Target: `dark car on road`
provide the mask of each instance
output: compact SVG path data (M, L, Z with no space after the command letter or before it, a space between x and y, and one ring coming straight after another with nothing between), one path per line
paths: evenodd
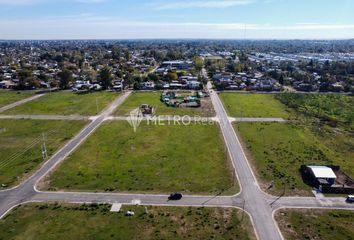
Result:
M182 194L180 193L172 193L168 198L168 200L178 200L182 199Z
M354 195L348 195L346 201L349 203L354 203Z

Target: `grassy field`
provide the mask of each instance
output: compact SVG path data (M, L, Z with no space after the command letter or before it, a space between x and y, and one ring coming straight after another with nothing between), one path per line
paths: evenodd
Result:
M59 92L55 93L48 93L44 96L38 99L7 111L2 114L32 115L83 115L88 116L95 115L102 111L107 105L115 99L118 95L117 93L109 92L100 92L81 95L71 92ZM97 110L97 105L98 107L98 113Z
M319 239L323 240L344 239L354 239L354 211L334 210L303 210L295 209L293 210L281 210L277 212L276 219L285 239L293 240L302 239Z
M85 122L75 121L50 121L28 120L0 120L0 189L6 187L16 184L26 174L30 172L43 162L41 151L41 146L43 143L43 138L42 133L44 134L46 141L48 156L52 155L56 150L70 139L77 132L84 126Z
M303 182L299 171L301 164L329 164L340 165L342 169L350 175L354 177L354 163L352 160L354 157L354 139L349 136L345 132L325 126L320 127L319 125L312 126L277 123L240 123L234 126L242 137L244 144L247 148L257 170L257 174L264 184L264 188L269 187L272 180L275 180L275 187L268 191L274 194L278 194L282 193L285 186L287 195L302 194L308 195L310 192L310 187Z
M256 239L251 223L248 216L240 211L235 209L176 207L155 207L147 206L148 213L144 213L144 206L123 206L120 213L110 213L110 205L61 205L57 204L45 205L30 204L18 207L14 210L4 219L0 221L0 239L35 240L39 240L64 239L71 240L83 239L88 240L93 239L156 239L233 239L237 240ZM125 216L126 211L131 210L135 212L135 216L131 217Z
M277 99L289 107L304 115L317 118L322 120L322 121L330 123L331 125L345 127L343 128L354 130L354 97L336 94L303 94L285 93L277 95Z
M277 117L288 118L290 113L286 110L286 106L276 99L275 95L269 94L249 94L227 93L221 93L220 96L224 103L225 108L230 116L235 117Z
M33 96L33 92L23 92L8 91L0 90L0 107L2 107L10 104L21 100Z
M234 194L238 185L233 183L233 177L231 169L228 165L227 154L217 125L209 126L196 125L186 126L157 126L143 122L135 134L127 122L108 122L98 129L76 152L72 154L50 178L50 190L64 189L69 190L86 190L132 192L169 193L175 191L180 191L184 193L207 194L219 193L231 188Z
M202 103L202 108L179 108L167 107L164 103L160 101L161 92L156 92L154 93L148 92L146 93L134 93L119 107L115 113L115 115L128 115L133 110L140 107L143 104L149 104L155 108L155 115L173 115L182 116L186 115L193 116L213 116L215 115L214 111L212 107L211 101L207 101L210 99L204 99Z

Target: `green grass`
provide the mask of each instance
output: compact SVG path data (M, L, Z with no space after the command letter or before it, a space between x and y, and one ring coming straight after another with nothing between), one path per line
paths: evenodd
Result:
M98 129L77 151L73 153L51 177L50 182L51 190L63 189L70 190L84 190L132 192L169 193L175 191L180 191L184 193L207 194L219 193L230 188L235 192L236 184L232 183L233 178L231 169L228 165L227 154L217 125L207 126L198 125L184 126L157 126L152 124L148 125L143 122L135 134L127 122L108 122Z
M209 100L209 102L205 99L207 107L197 108L175 108L166 106L166 104L160 101L161 92L156 92L152 93L148 92L146 93L134 93L119 107L115 113L115 115L122 115L127 116L133 110L140 107L143 104L149 104L155 108L155 115L163 115L168 116L172 115L181 116L187 115L192 116L211 116L215 115L211 104Z
M289 107L307 116L319 118L335 125L340 125L346 128L353 130L354 128L354 97L337 94L305 94L285 93L277 95L278 99Z
M289 117L289 113L286 108L286 106L276 99L274 94L248 94L226 93L221 93L220 96L224 103L225 108L231 117L272 117L287 118Z
M0 120L0 190L3 183L5 187L11 186L19 182L24 175L30 172L43 162L42 155L41 156L42 133L44 134L46 141L48 156L52 155L61 146L65 143L84 126L85 122L77 121L53 121L31 120Z
M321 127L317 125L313 126L277 123L238 123L235 127L240 133L245 145L250 153L259 176L266 187L270 186L270 181L275 180L275 188L270 190L271 193L278 194L282 193L285 185L287 195L302 194L310 194L310 187L303 182L299 170L302 164L332 164L341 166L342 169L350 175L354 177L354 163L352 160L354 157L354 140L347 133L325 126Z
M44 240L65 239L69 240L86 239L84 240L97 239L171 239L236 239L238 240L255 239L255 235L252 228L251 222L248 216L240 211L235 209L176 207L154 207L148 206L148 213L145 214L143 206L123 206L120 213L110 213L110 205L99 205L95 204L87 205L28 204L17 208L2 220L0 220L0 239L33 240ZM128 209L135 212L135 217L126 217L125 214Z
M33 92L22 92L8 91L0 90L0 107L2 107L10 104L21 100L33 96Z
M115 99L118 95L117 93L109 92L101 92L79 95L75 93L71 92L59 92L55 93L48 93L44 96L38 99L4 112L4 114L27 115L83 115L88 116L95 115L102 111L107 105ZM99 111L97 112L97 105ZM97 104L96 106L96 100L97 98Z
M276 214L276 218L285 238L290 240L305 239L319 239L323 240L344 239L354 239L354 211L334 210L296 210L281 210Z

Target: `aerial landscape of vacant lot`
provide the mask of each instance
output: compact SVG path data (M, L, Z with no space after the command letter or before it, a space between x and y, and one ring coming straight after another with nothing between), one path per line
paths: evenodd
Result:
M291 195L300 193L306 195L311 188L303 182L299 169L303 165L338 165L348 174L354 176L354 164L352 160L354 157L354 142L350 129L353 123L352 113L353 109L353 97L344 96L297 94L281 94L276 97L286 104L294 112L290 123L239 123L234 126L240 134L245 146L250 154L250 159L254 164L257 174L261 179L265 188L270 188L272 180L275 184L268 190L272 193L277 194L284 192Z
M79 131L86 123L79 121L59 121L25 120L0 120L0 185L3 187L11 186L19 182L25 174L29 173L43 162L41 147L45 140L48 156L50 156Z
M26 115L81 115L88 116L95 115L102 111L105 107L117 97L120 95L118 93L110 92L99 92L87 94L79 95L75 93L71 92L57 92L53 93L48 93L44 96L38 99L17 107L4 112L3 114Z
M0 90L0 107L6 106L7 105L21 100L29 97L33 96L33 92L18 91L20 92L10 91Z
M354 233L354 211L334 210L296 209L282 209L277 212L275 216L281 230L285 239L293 240L302 239L319 239L323 240L342 239L353 239Z
M173 115L182 116L186 115L193 116L214 116L215 114L209 99L202 99L202 108L179 108L169 107L164 103L160 100L161 92L155 92L153 93L149 92L144 93L133 93L116 111L115 115L123 115L121 116L128 115L133 110L140 107L143 104L149 104L155 108L155 115L162 115L169 116Z
M220 96L224 103L224 106L230 117L272 117L285 118L289 117L289 113L286 106L276 99L274 94L251 94L229 93L221 93Z
M286 193L291 195L299 193L305 189L309 194L310 187L304 183L301 177L300 170L301 165L327 165L331 164L338 165L348 173L353 175L354 164L352 160L354 156L352 145L354 146L353 140L347 136L334 134L330 128L323 128L321 132L323 136L317 135L309 129L299 125L287 123L239 123L234 126L242 137L244 144L251 156L249 160L254 163L256 171L264 184L265 188L269 187L271 182L275 180L275 187L269 190L273 193L280 194L286 187Z
M182 207L155 207L147 206L148 212L146 213L143 206L123 206L119 213L115 213L109 212L111 205L99 205L95 204L85 205L34 204L27 204L19 207L12 211L7 217L0 221L0 239L27 239L25 240L76 239L207 239L211 238L222 239L239 239L243 240L252 239L256 239L251 222L248 215L239 210L226 208L204 208ZM135 217L128 217L124 215L128 210L135 211Z
M50 189L109 191L136 192L155 192L169 193L173 191L180 191L185 193L208 194L220 193L232 188L234 194L236 185L233 181L232 171L220 133L218 125L212 125L204 126L199 124L187 126L161 126L149 125L143 122L135 134L128 122L107 122L94 133L77 151L72 154L50 178Z

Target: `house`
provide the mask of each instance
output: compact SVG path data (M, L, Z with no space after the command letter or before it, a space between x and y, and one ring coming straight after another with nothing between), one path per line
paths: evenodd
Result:
M7 89L11 89L16 85L11 81L4 81L0 82L0 89L2 88Z
M143 90L153 90L155 87L155 83L151 81L146 81L148 82L144 82L140 84L140 89Z
M329 186L334 185L337 178L337 177L332 168L325 166L306 166L307 168L307 172L314 183L316 183L317 186L322 186L320 185Z
M112 82L113 84L113 90L118 91L122 91L123 89L123 84L124 80L116 80Z
M202 86L201 82L197 81L191 81L187 83L187 87L190 89L201 89L202 87Z
M167 61L163 62L160 68L164 68L170 70L174 69L181 70L187 70L193 67L193 61Z

